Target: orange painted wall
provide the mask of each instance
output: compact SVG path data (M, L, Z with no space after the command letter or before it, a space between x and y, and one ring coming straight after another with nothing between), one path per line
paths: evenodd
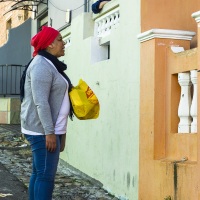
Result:
M200 1L198 0L161 0L163 1L157 0L141 0L141 32L156 28L163 29L185 30L190 31L197 31L197 28L195 20L191 17L191 14L200 10ZM197 45L196 37L195 36L191 42L191 47L196 47Z
M145 0L141 0L141 32L143 32L153 28L171 29L178 30L185 30L196 31L196 24L194 20L192 19L191 14L200 10L200 1L198 0Z
M163 200L169 196L174 200L200 200L198 187L200 182L199 180L200 175L199 171L200 167L198 156L199 149L198 142L200 138L198 134L187 134L181 135L177 133L178 129L177 109L180 96L180 87L178 86L177 73L187 71L198 68L198 49L194 49L177 54L172 53L170 46L179 46L183 47L187 50L190 46L190 42L188 41L168 39L158 39L158 38L141 43L141 54L143 58L141 61L141 74L140 117L140 161L139 184L139 200ZM188 161L175 164L176 160L181 160L184 156L188 157Z
M200 200L200 175L199 171L200 167L200 146L199 125L197 134L186 134L182 135L178 134L178 124L179 120L177 114L180 97L180 87L178 83L178 78L177 73L187 71L194 69L200 69L200 48L190 49L192 47L198 47L200 44L200 29L195 20L191 17L192 13L196 12L200 10L200 1L196 0L165 0L161 1L157 0L141 0L141 32L156 28L163 29L183 30L199 32L195 38L190 42L185 40L161 39L157 38L141 43L141 54L140 111L140 150L139 185L139 200L167 200L171 198L173 200ZM170 48L172 46L182 46L187 51L175 55ZM185 162L175 164L176 162L186 156L189 159ZM198 124L200 124L200 106L198 106ZM200 85L200 75L198 72L198 85ZM198 90L198 99L200 99L200 90Z

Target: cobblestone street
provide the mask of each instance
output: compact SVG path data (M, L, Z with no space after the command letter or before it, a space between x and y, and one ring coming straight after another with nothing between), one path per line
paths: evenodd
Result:
M25 142L21 134L19 125L0 125L0 161L8 170L12 174L18 178L27 188L28 186L31 169L31 153L29 145ZM117 198L109 194L103 189L101 185L69 169L64 165L60 161L59 165L57 175L56 174L55 187L53 197L54 200L85 200L83 199L90 200L117 200ZM5 200L9 200L9 197L6 197Z

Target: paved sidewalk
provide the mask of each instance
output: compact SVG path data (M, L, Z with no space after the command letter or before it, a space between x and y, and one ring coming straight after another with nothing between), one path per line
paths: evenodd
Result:
M27 187L21 182L12 174L0 163L0 199L11 200L28 200Z
M31 153L29 145L25 142L21 134L19 125L0 125L0 180L2 180L4 179L4 183L1 181L0 182L0 193L14 194L12 196L2 197L0 196L3 200L13 200L11 199L19 200L23 200L27 199L27 190L31 169ZM117 198L112 196L99 185L86 178L75 172L67 168L61 162L58 167L58 170L55 181L55 187L53 195L53 200L117 200ZM20 188L18 194L12 188L16 186L16 182L16 181L20 181L20 184L17 184ZM5 191L2 189L4 184L7 184L7 190ZM1 177L4 175L5 172L5 177ZM10 190L8 186L10 185ZM20 192L20 196L18 196Z

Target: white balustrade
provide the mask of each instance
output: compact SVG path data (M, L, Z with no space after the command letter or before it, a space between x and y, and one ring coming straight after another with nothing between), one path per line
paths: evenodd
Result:
M178 133L196 133L197 131L197 70L192 70L191 72L179 73L178 76L178 81L181 88L181 93L179 105L178 110L178 115L180 119L180 121L178 125ZM192 98L191 90L191 86L193 86L193 96Z
M193 120L191 124L191 133L197 133L197 70L193 70L190 72L191 76L191 81L193 85L193 95L191 107L190 112L190 114Z
M119 7L116 8L105 14L95 20L95 31L94 31L96 36L99 37L104 37L110 34L111 30L119 25L120 20L120 16Z

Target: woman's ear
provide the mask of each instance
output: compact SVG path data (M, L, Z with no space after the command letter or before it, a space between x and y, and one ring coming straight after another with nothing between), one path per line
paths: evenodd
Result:
M53 43L52 43L49 45L48 46L46 49L47 52L51 53L54 47Z
M52 42L49 46L48 44L48 48L52 49L54 46Z

